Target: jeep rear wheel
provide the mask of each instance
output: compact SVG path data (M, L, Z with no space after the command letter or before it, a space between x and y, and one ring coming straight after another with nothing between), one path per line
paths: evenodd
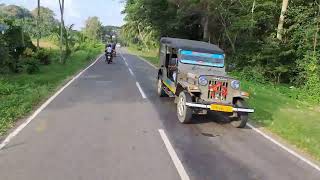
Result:
M191 108L186 105L187 102L192 102L192 100L191 95L184 91L182 91L179 96L177 106L177 115L180 122L184 124L189 123L191 122L192 118L192 116L193 112Z
M242 112L236 112L236 118L233 118L231 122L232 125L237 128L244 128L246 126L248 119L248 113ZM237 99L235 103L235 107L240 108L247 108L247 105L246 105L244 100L240 99Z

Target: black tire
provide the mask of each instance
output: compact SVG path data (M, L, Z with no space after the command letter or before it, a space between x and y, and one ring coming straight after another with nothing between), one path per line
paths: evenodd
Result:
M232 119L231 123L234 127L238 128L242 128L246 127L246 126L248 119L248 113L242 112L237 112L237 117ZM235 103L235 107L240 108L247 108L247 106L244 100L242 99L237 99Z
M164 97L168 96L164 90L163 87L164 89L164 84L162 83L161 78L158 78L157 85L157 93L159 97Z
M192 102L192 99L189 93L185 91L181 91L183 92L180 92L177 105L177 115L180 122L180 123L185 124L190 123L192 120L193 110L185 104L188 102Z

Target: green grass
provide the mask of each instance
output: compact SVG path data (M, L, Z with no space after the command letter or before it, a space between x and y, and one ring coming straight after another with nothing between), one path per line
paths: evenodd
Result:
M160 66L159 65L158 50L152 49L154 50L146 51L139 51L136 47L133 46L127 47L127 49L129 52L139 56L147 60L151 63L156 66Z
M316 105L306 102L298 101L295 97L299 95L298 90L289 88L289 87L282 85L275 86L270 84L263 84L241 80L242 84L242 89L249 92L251 96L248 102L250 106L256 110L251 116L251 122L257 125L265 128L287 141L298 148L314 157L316 160L320 160L320 105ZM156 65L158 65L158 60L156 51L142 52L133 47L127 49L132 53L143 57L147 60Z
M70 77L83 68L95 57L101 52L102 48L89 48L91 49L79 50L72 54L68 59L65 65L58 63L59 54L55 50L51 55L53 62L47 66L41 66L39 73L30 75L25 73L19 74L0 75L0 136L5 134L8 129L12 128L17 120L24 117L29 113L42 101L55 91L59 85L60 85L69 77Z
M243 89L247 91L252 95L248 102L251 107L255 108L256 112L251 115L251 120L257 124L262 126L268 129L272 132L278 135L303 151L308 153L320 161L320 106L311 104L311 103L299 101L290 97L291 93L290 91L296 91L282 86L266 85L254 83L252 82L242 81ZM286 88L286 93L282 91Z

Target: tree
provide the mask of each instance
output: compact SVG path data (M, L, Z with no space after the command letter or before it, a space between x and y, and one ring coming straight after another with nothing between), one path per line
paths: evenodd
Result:
M289 0L283 0L282 5L281 12L278 25L277 34L277 38L280 40L282 40L283 28L284 23L285 19L285 14L286 14L289 2Z
M101 35L104 42L110 41L114 40L112 38L112 36L114 36L118 37L120 33L120 28L115 26L103 26L101 30Z
M55 19L55 14L51 9L44 7L40 6L40 12L41 16L39 17L39 21L38 28L41 33L41 37L46 37L51 35L54 28L58 26L59 26L59 24L58 20ZM35 9L31 11L32 14L34 19L37 19L38 17L37 12L38 14L38 8Z
M40 0L38 0L37 3L38 7L37 8L37 16L36 20L38 32L37 35L37 48L39 51L39 41L41 36L41 32L39 27L40 21L39 23L40 19Z
M19 6L13 5L7 5L2 4L0 7L0 16L3 16L7 18L14 19L33 18L32 17L32 15L28 9L23 8Z
M90 39L94 41L101 39L102 28L102 24L99 19L99 18L95 16L93 17L89 17L85 22L84 34Z
M64 64L65 63L65 59L63 53L63 32L65 28L64 21L64 0L59 0L59 6L61 19L60 26L60 62Z

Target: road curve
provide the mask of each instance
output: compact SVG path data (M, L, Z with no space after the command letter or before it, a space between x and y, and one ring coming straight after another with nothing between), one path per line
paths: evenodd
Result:
M9 180L31 179L35 180L52 179L85 180L89 179L102 180L146 179L161 180L193 179L197 180L228 179L259 179L267 180L279 179L283 180L304 179L316 180L320 179L320 173L256 133L249 128L245 129L235 129L227 124L215 123L224 118L214 113L210 116L213 121L209 121L201 116L197 117L192 125L182 125L177 121L175 104L168 98L158 98L155 92L156 79L156 70L145 62L122 50L123 59L119 55L111 65L105 64L103 56L99 60L66 88L15 137L0 151L0 179Z

